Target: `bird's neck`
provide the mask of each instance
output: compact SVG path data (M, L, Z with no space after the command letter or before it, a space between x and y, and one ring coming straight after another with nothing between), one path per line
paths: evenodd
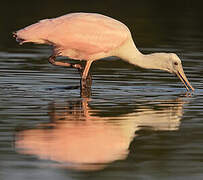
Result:
M142 68L151 69L159 69L166 70L167 72L166 66L166 62L164 62L164 58L161 58L167 55L165 54L167 53L156 53L148 54L146 55L141 53L136 47L133 42L133 44L125 48L124 53L123 53L119 56L124 60L130 63L131 64L138 66Z
M157 58L157 54L159 53L147 54L146 55L141 53L140 51L139 53L133 54L125 59L127 61L131 64L138 66L142 68L149 69L161 69L163 68L159 58Z

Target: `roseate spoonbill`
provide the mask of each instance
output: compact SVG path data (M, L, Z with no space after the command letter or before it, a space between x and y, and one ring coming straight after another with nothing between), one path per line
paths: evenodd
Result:
M81 64L72 64L63 62L55 61L57 56L66 56L76 60L86 60L86 64L81 79L86 80L92 62L99 59L111 56L116 56L132 64L143 68L152 69L158 69L170 72L176 74L184 84L187 90L194 90L187 79L182 67L181 61L177 55L173 53L155 53L144 55L137 49L133 41L130 31L126 25L110 17L95 13L71 13L60 17L51 19L45 19L18 31L13 33L13 35L20 44L27 42L52 45L54 47L53 53L49 58L49 62L54 65L59 66L72 67L82 69Z

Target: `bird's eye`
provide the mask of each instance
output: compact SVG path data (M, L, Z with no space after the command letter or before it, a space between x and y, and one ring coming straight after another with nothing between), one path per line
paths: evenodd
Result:
M174 65L178 65L178 63L176 62L174 62Z

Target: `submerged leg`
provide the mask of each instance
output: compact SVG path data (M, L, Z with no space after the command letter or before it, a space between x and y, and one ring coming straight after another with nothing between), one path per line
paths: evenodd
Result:
M92 81L91 75L89 74L89 70L91 65L93 61L91 60L87 61L86 64L85 68L80 64L75 64L67 63L63 62L55 61L56 59L56 55L53 55L49 57L48 61L53 65L66 67L70 67L77 68L81 76L81 82L80 80L81 86L80 85L81 89L81 95L84 96L89 96L91 91L91 87Z
M80 94L82 98L90 97L91 95L91 89L92 81L91 77L87 76L89 77L85 80L82 80L81 78L80 85Z
M91 93L92 78L90 73L89 72L90 67L93 61L91 60L90 60L86 62L86 67L85 65L84 71L79 70L81 73L81 77L82 75L80 83L81 84L80 88L81 86L81 97L89 97Z
M53 65L67 67L74 67L72 68L82 69L82 66L79 64L75 64L67 63L63 62L55 61L56 60L56 56L55 55L51 55L53 56L50 56L48 60L50 64L51 63Z

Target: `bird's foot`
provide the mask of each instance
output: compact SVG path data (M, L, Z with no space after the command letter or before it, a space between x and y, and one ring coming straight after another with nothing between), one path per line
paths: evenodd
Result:
M72 64L71 67L76 68L79 70L82 70L83 68L81 64Z
M51 56L50 56L48 60L50 64L51 63L53 65L57 66L61 66L71 68L69 67L76 68L80 71L84 69L83 68L81 64L73 64L65 62L56 61L56 57L57 56L53 55Z
M56 56L53 55L49 57L48 62L52 64L52 65L56 65L56 60L55 62Z

